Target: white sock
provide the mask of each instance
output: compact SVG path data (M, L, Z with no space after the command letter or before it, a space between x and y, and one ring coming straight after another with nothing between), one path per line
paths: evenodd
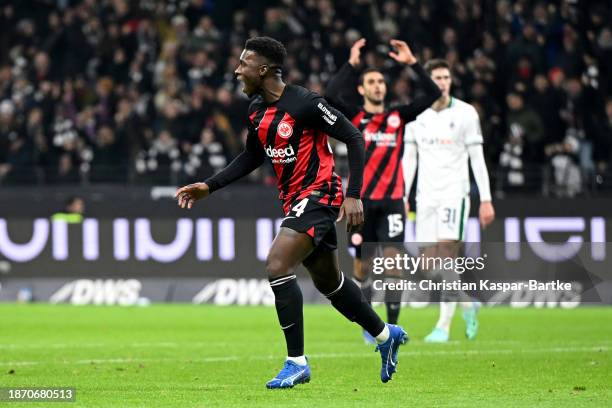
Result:
M375 337L377 343L381 344L387 341L390 335L390 332L388 327L385 323L385 326L381 333L376 336Z
M435 327L445 330L448 334L451 322L454 315L457 304L457 302L440 302L440 312L439 319Z
M304 355L296 357L287 357L287 360L296 363L297 365L304 366L308 364Z

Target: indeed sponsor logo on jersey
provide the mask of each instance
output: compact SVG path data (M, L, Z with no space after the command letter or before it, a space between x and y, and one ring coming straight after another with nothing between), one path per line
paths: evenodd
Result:
M333 114L328 108L321 103L317 105L320 110L324 113L323 118L328 124L333 125L334 125L337 120L337 115Z
M297 160L294 149L292 145L288 145L287 147L275 148L270 145L265 149L266 154L272 159L272 164L287 164L293 162Z
M388 146L392 147L397 146L396 133L387 133L378 131L374 132L369 131L365 130L363 134L365 142L374 142L378 146Z

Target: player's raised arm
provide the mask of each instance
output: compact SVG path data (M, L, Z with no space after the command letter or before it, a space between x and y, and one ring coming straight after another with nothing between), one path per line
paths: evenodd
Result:
M489 177L484 156L482 131L481 130L479 118L477 112L472 107L465 131L465 142L469 157L470 165L479 191L480 201L479 216L480 222L483 228L489 225L495 219L495 213L491 197Z
M425 70L418 62L407 43L403 41L394 39L390 42L395 51L389 52L389 56L398 62L404 64L409 65L417 75L419 81L423 86L425 94L420 97L415 99L411 104L398 106L397 108L402 118L406 122L413 121L417 116L433 104L442 95L438 87L433 81Z
M349 59L329 81L326 90L325 97L333 106L339 110L350 119L357 115L359 111L359 107L351 103L347 98L347 92L354 92L357 87L358 79L358 70L361 63L360 57L361 49L365 46L366 40L363 38L354 43L351 49Z
M226 186L246 175L250 173L261 165L264 160L264 152L254 130L249 124L249 133L245 148L232 162L218 173L201 183L196 183L188 185L178 189L175 195L181 208L186 208L191 209L195 201L204 198L213 192Z

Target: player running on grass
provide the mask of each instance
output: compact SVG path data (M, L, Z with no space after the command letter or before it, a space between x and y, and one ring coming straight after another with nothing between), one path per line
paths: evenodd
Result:
M338 265L335 223L346 217L348 229L358 228L363 222L363 209L360 197L364 157L362 136L341 113L331 106L320 96L301 87L285 84L281 76L286 50L280 42L268 37L254 37L247 41L235 73L244 86L243 91L250 97L255 97L249 107L249 130L245 149L224 169L204 182L188 185L177 190L176 197L181 208L191 208L196 201L250 173L264 162L265 155L271 161L278 180L278 185L285 215L279 232L272 244L266 262L266 270L274 296L279 322L285 336L288 356L281 371L265 385L269 388L287 388L310 381L310 368L304 353L303 298L294 273L301 263L306 267L316 288L330 300L332 305L349 320L357 323L375 337L382 360L381 381L388 382L396 370L398 347L407 341L407 335L401 327L384 323L374 311L351 279L345 279ZM329 135L347 144L351 178L345 198L343 194L340 177L334 173L334 159L327 140Z
M416 241L422 246L425 257L456 257L465 235L465 225L468 219L470 204L469 195L470 187L468 158L478 187L480 198L479 218L483 229L493 221L495 215L490 193L489 178L483 152L483 139L478 114L472 106L449 95L452 83L449 64L443 60L430 60L424 67L443 94L433 105L407 126L404 165L407 192L409 192L415 176L418 157L418 180L416 198ZM441 296L439 320L431 333L425 338L426 342L448 342L451 321L458 301L463 309L463 316L466 322L466 335L469 340L475 338L478 328L477 313L479 304L473 301L464 291L442 291ZM459 280L456 271L427 271L436 279L451 281Z
M385 79L381 71L374 68L367 68L360 73L361 51L367 42L363 38L355 42L351 49L349 60L329 82L326 93L326 98L352 121L353 125L362 132L365 142L365 166L363 186L361 192L364 208L365 222L362 231L352 233L348 240L355 249L354 268L354 276L367 300L371 300L371 279L368 266L370 260L364 259L362 264L361 242L404 242L404 229L406 214L403 198L407 195L403 176L402 161L404 149L404 131L406 123L412 121L441 96L440 90L421 66L405 41L395 40L389 42L396 52L390 52L389 56L398 62L411 67L424 87L424 95L414 100L411 104L392 107L384 106L387 89ZM387 322L397 324L402 299L386 297ZM353 93L356 89L363 98L363 105L359 106L347 103L347 94ZM384 255L391 258L397 254L397 249L392 245L382 248ZM365 341L372 342L372 338L364 331Z

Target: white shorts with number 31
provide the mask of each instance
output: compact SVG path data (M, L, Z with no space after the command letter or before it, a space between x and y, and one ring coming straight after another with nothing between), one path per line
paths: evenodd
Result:
M416 222L416 241L419 243L434 243L442 240L447 241L463 241L465 237L465 231L470 209L470 202L469 195L459 199L438 201L438 202L417 201Z

